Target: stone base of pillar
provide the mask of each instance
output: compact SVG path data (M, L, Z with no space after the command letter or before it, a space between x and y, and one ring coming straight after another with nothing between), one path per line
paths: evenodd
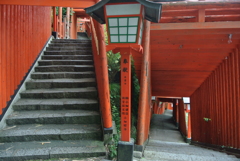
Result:
M133 161L133 157L134 145L134 139L131 139L130 142L120 141L119 140L118 147L118 152L117 161Z

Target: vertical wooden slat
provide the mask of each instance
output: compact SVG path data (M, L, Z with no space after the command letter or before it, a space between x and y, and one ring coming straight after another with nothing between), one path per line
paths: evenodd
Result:
M226 101L226 105L224 109L225 109L225 118L226 130L225 128L226 132L226 142L227 140L226 144L229 148L230 146L230 139L231 141L230 130L231 127L230 122L230 114L229 116L231 107L230 96L230 91L229 93L230 87L230 83L229 79L230 75L229 68L229 63L230 57L229 57L224 61L226 62L225 65L226 74L225 77L225 83L224 81L226 92L226 97L225 95Z
M236 93L237 96L236 97L237 104L236 109L237 107L236 116L237 116L236 119L236 123L237 135L238 133L237 138L238 136L237 141L237 148L240 149L240 127L239 129L240 125L240 108L239 110L240 104L240 68L239 70L240 66L240 54L239 52L240 48L238 45L238 49L236 51L236 60L235 58L236 64L236 90L237 88Z
M233 73L232 64L233 66L232 55L234 53L231 53L228 60L228 69L229 75L228 79L229 83L229 108L228 108L229 110L227 111L229 120L229 126L228 128L230 140L229 141L229 147L231 147L231 145L234 145L234 137L236 137L232 134L234 134L234 129L232 125L231 124L233 121L233 116L232 112L234 107L233 106L233 90L234 92L233 87Z
M9 90L10 96L13 95L14 91L14 65L13 61L14 63L13 54L13 49L15 44L13 42L11 46L9 49L9 53L8 51L9 57L9 64L10 62L9 71L10 72L9 75L10 76L8 80L9 82L10 80L10 88ZM13 9L13 5L9 5L9 27L12 28L13 28L13 14L14 10ZM12 31L10 32L9 30L9 45L11 41L12 43L13 41L14 31Z
M6 49L5 47L6 51L6 75L5 79L7 86L5 87L6 89L6 94L7 92L6 97L7 95L6 99L8 99L5 101L9 100L10 96L10 87L11 89L10 85L11 81L9 80L8 82L7 79L8 77L10 80L10 59L9 55L10 57L9 51L10 45L9 41L10 43L9 30L7 28L9 27L10 23L10 19L8 18L6 22L6 37L7 35L6 42ZM6 16L9 16L10 12L10 5L6 5Z
M225 76L224 78L225 72L225 62L224 60L223 65L221 65L221 74L220 79L221 83L220 88L222 89L221 92L222 107L221 111L222 125L222 130L221 134L223 138L222 143L222 145L226 145L226 137L225 132L226 134L225 127L226 123L224 122L226 121L225 118L226 120L225 115L225 110L224 110L226 106L225 91L225 83L224 85L225 79L224 81Z
M0 57L0 90L1 92L2 90L2 71L1 69L3 68L2 63L3 52L2 51L3 45L2 47L3 42L2 41L3 37L2 32L2 26L4 25L0 25L0 34L1 32L0 37L0 54L1 52ZM2 94L0 91L0 116L2 112L3 103L3 99ZM1 4L0 7L0 17L1 23L3 19L2 18L3 13L1 12L3 9Z

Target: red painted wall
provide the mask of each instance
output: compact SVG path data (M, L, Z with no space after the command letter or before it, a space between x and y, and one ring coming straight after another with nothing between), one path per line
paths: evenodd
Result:
M50 36L51 34L51 7L31 6L7 5L0 5L0 116L2 113L2 109L6 107L7 103L10 99L11 95L13 95L18 86L28 71L34 61Z
M240 48L236 48L230 55L230 56L221 63L218 67L205 81L191 96L191 103L192 135L192 140L204 143L222 146L232 148L236 148L240 149L240 80L239 82L240 74L240 59L239 50Z

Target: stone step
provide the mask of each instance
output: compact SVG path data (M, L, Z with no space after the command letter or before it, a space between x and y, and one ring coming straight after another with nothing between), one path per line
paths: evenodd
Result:
M173 144L172 146L165 146L166 144L159 146L150 146L148 145L145 150L147 151L158 152L167 152L177 154L183 154L183 152L187 155L204 156L213 156L224 157L228 156L227 154L211 150L188 145L184 146L173 146L177 144Z
M93 61L91 60L42 60L38 62L39 66L50 65L93 65Z
M102 136L101 127L100 125L92 124L40 124L31 124L27 125L20 125L8 126L4 129L0 130L0 143L11 142L33 141L40 141L59 140L81 140L92 139L101 140Z
M77 50L87 50L91 51L92 49L92 47L86 46L79 46L81 47L77 46L60 46L56 47L48 47L47 46L46 51L62 51Z
M93 60L93 56L91 55L43 55L42 58L44 60Z
M91 47L92 46L90 42L84 43L85 42L77 43L70 43L72 42L64 43L58 43L57 42L49 44L49 47L64 47L62 48L69 47Z
M210 156L200 155L202 156L191 154L193 155L186 154L186 151L185 151L181 154L175 154L173 150L172 154L169 150L169 152L161 152L151 151L145 150L144 155L145 158L151 158L151 160L162 161L160 160L183 161L191 161L189 160L198 161L239 161L239 159L226 156L227 157L215 156Z
M36 89L23 91L21 94L20 92L21 98L27 98L40 99L38 98L44 99L61 98L81 98L96 99L97 97L97 92L96 88L92 87L89 87L85 88L65 88L47 89Z
M55 88L73 88L90 87L94 87L96 86L96 82L95 78L91 78L73 79L69 79L63 78L65 79L45 79L31 80L27 82L26 83L26 89L38 89L42 88L46 89Z
M75 110L32 110L30 111L16 111L11 114L6 120L7 125L11 126L13 125L34 124L97 124L101 123L101 119L99 114L100 113L95 111Z
M48 66L39 66L35 67L35 71L38 72L77 72L90 71L94 71L94 66L92 65L52 65Z
M86 42L91 43L91 40L86 40L72 39L55 39L50 42L52 43L70 43L68 42L75 43L88 43Z
M92 51L90 50L74 50L76 51L70 50L72 51L46 51L45 50L44 55L92 55Z
M84 99L80 98L74 99L67 98L69 99L21 99L16 102L13 106L13 108L15 111L26 110L82 110L97 111L99 110L98 101L95 99Z
M49 73L43 72L35 72L31 74L31 78L34 79L49 79L66 78L95 78L95 73L91 71L86 71L88 72L47 72Z
M104 156L106 155L105 148L103 144L103 142L94 140L79 140L81 141L76 140L60 141L62 140L56 141L50 140L52 141L40 141L24 142L20 142L8 143L0 144L0 160L9 161L23 161L32 159L34 160L39 159L43 160L54 159L58 160L58 158L76 158L93 157Z

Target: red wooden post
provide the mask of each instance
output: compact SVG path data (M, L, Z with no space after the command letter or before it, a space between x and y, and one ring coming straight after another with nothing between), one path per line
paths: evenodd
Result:
M188 113L188 132L187 130L188 134L187 132L187 138L190 139L191 139L191 116L189 111Z
M56 33L57 29L57 22L56 11L56 7L53 7L53 31L55 31Z
M131 142L130 141L130 137L131 137L130 133L131 127L131 65L130 52L130 48L129 51L125 51L121 53L121 141Z
M179 100L176 100L176 123L178 127L179 124Z
M95 68L97 72L95 73L100 73L103 75L99 76L97 74L98 88L100 92L101 90L101 93L99 93L100 97L100 101L101 109L103 117L103 122L105 130L106 129L111 129L112 127L112 119L110 101L110 96L109 87L108 74L107 63L106 48L104 38L104 33L103 26L95 21L96 20L93 20L92 28L93 26L95 27L91 29L93 30L91 31L96 30L96 32L91 32L99 39L94 39L94 36L92 42L96 40L97 40L98 46L97 44L98 51L94 56L96 60L95 63L95 65L99 66L99 68Z
M63 33L62 35L63 30L62 25L62 7L59 7L58 16L59 14L59 38L62 39L63 37Z

